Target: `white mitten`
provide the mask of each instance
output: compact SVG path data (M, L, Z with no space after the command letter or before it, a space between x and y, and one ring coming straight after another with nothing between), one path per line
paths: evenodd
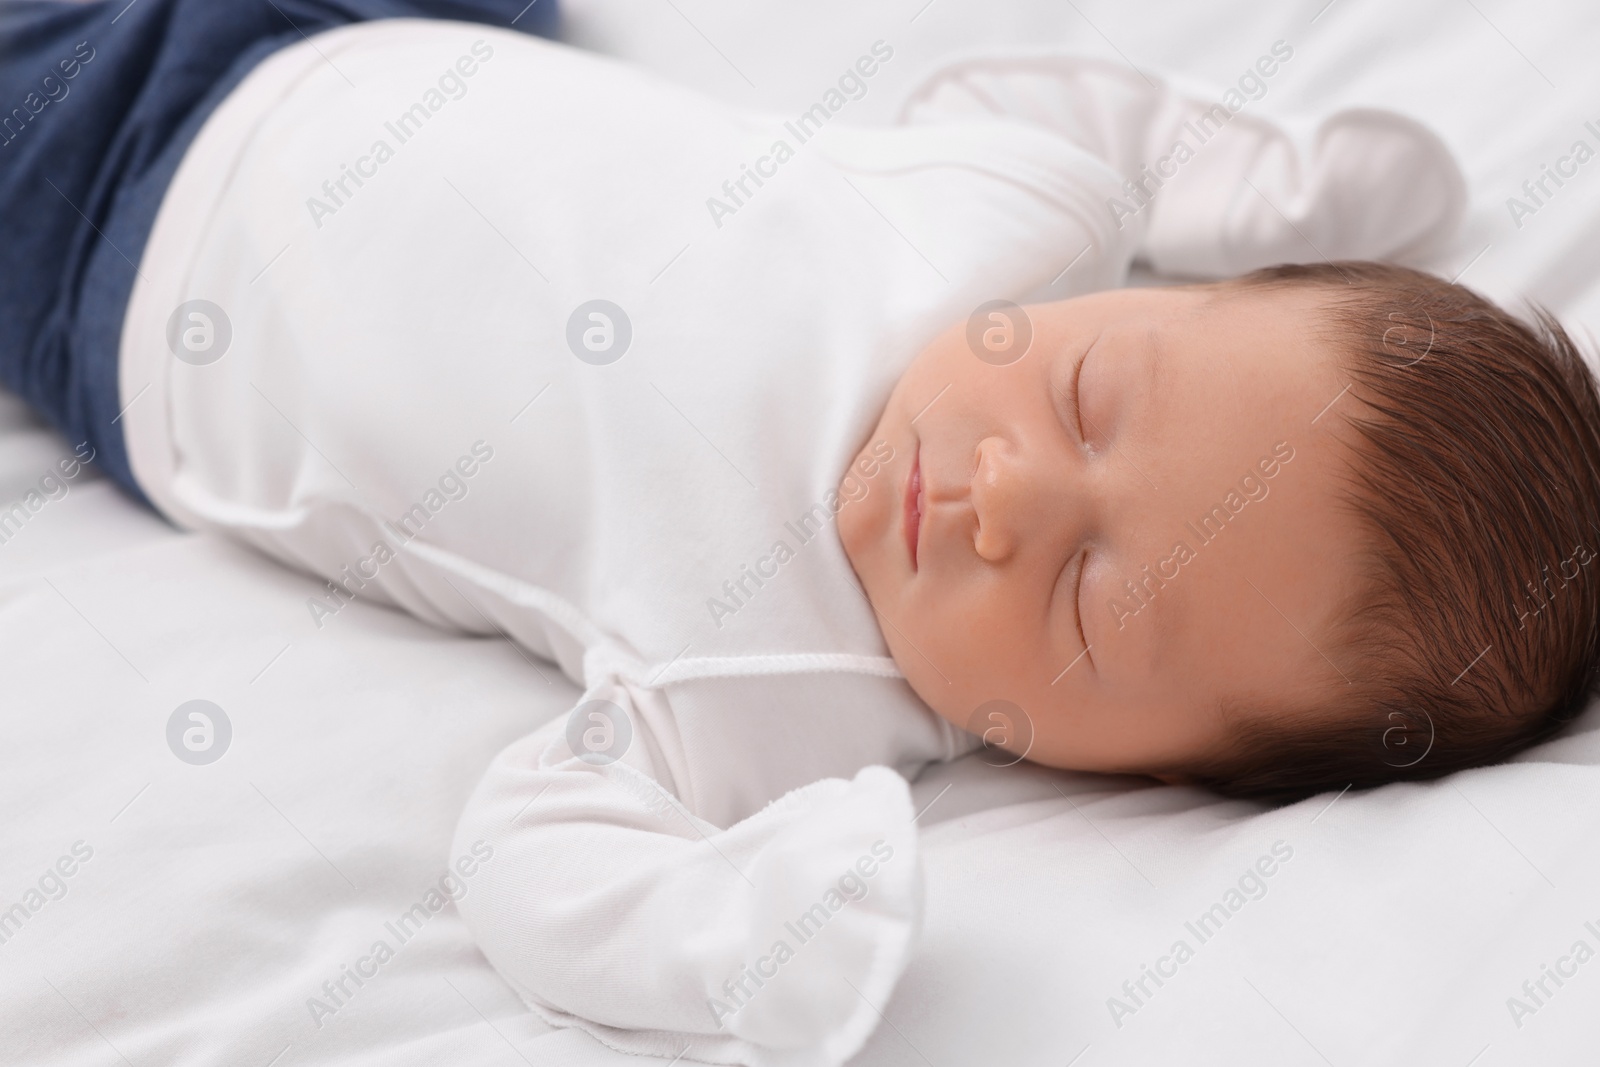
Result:
M712 994L734 1012L723 1019L728 1031L767 1052L750 1062L802 1066L841 1063L859 1049L874 1028L907 961L921 919L922 883L910 795L906 781L889 768L870 765L849 781L828 778L795 791L726 832L732 839L749 839L756 850L746 872L754 887L742 940L746 947L742 977L726 979Z
M657 782L650 738L636 735L624 758L591 762L571 754L564 718L511 745L495 760L465 811L456 837L456 854L491 852L458 905L488 959L529 1004L552 1024L581 1027L609 1045L627 1052L760 1067L833 1067L854 1054L874 1029L911 952L919 922L922 885L909 787L897 773L880 765L863 768L852 780L824 779L791 792L725 830L696 817ZM618 707L628 691L617 686L605 698Z
M1395 112L1355 108L1335 113L1298 136L1264 118L1225 106L1223 93L1180 92L1165 80L1149 78L1118 64L1071 55L992 55L960 61L938 71L913 92L901 110L901 122L922 123L997 114L1035 122L1098 155L1125 177L1123 195L1106 203L1119 226L1136 225L1143 229L1142 258L1163 273L1207 277L1229 276L1275 263L1346 259L1415 259L1437 251L1454 232L1467 208L1466 184L1449 149L1424 126Z

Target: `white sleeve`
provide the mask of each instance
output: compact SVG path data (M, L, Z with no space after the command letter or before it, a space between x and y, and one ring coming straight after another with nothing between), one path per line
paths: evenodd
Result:
M1120 228L1130 222L1143 226L1142 256L1158 271L1179 275L1226 277L1281 262L1353 259L1417 259L1440 250L1453 236L1468 206L1465 181L1448 147L1425 126L1394 111L1354 107L1290 129L1251 111L1255 104L1237 92L1184 86L1111 62L1064 54L1004 55L971 57L940 69L913 91L902 108L901 121L914 124L997 115L1033 122L1084 148L1113 167L1126 182L1108 207ZM1286 61L1294 50L1277 41L1273 55Z
M720 828L694 816L658 780L648 737L620 737L643 722L631 709L628 689L610 682L590 690L574 711L509 746L495 759L465 810L457 835L456 850L492 851L459 907L485 955L526 1002L553 1025L579 1026L613 1047L640 1054L769 1067L808 1067L843 1063L871 1033L907 960L919 923L922 887L909 789L903 778L885 766L867 766L851 780L825 779L794 790L732 827ZM578 748L591 751L574 756L567 729L576 717Z

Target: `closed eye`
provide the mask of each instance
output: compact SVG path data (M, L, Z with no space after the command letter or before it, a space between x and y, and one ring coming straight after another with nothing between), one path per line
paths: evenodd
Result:
M1070 399L1072 407L1080 441L1086 442L1081 405L1080 388L1080 383L1083 367L1087 360L1088 355L1093 346L1091 345L1077 363L1072 380L1070 390Z
M1059 385L1053 375L1048 381L1048 387L1060 400L1061 419L1064 426L1068 425L1070 412L1071 429L1075 429L1080 444L1088 445L1084 430L1085 422L1082 413L1079 392L1079 384L1083 366L1093 347L1092 343L1077 360L1070 378L1066 382L1066 390Z
M1087 650L1088 643L1083 622L1082 595L1088 553L1086 548L1079 556L1079 562L1075 584L1074 600L1075 614L1078 632Z

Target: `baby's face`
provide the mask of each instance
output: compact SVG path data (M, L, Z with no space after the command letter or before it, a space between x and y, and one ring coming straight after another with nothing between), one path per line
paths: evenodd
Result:
M839 512L839 533L895 659L916 692L945 719L979 734L996 726L991 701L1007 701L1026 718L990 738L1047 766L1146 773L1179 766L1226 743L1223 703L1283 710L1285 715L1346 682L1332 662L1328 629L1355 584L1358 527L1337 496L1351 460L1336 435L1353 405L1331 346L1318 338L1314 293L1177 288L1118 290L1028 309L1035 335L1024 357L1001 367L977 358L958 323L921 354L900 379L862 455L886 440L894 454L867 494Z

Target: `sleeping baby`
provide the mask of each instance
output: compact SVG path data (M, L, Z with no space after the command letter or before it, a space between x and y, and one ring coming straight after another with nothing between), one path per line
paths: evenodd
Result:
M849 128L822 102L808 125L728 107L609 61L485 26L396 20L338 29L269 56L219 103L184 154L151 229L120 333L120 425L135 488L180 525L224 533L323 580L303 625L314 634L354 598L393 605L443 627L508 638L582 687L573 710L506 747L467 804L457 836L496 850L461 908L487 958L540 1016L637 1055L765 1065L839 1064L871 1035L913 950L923 893L909 780L930 763L964 757L1134 775L1274 800L1445 772L1501 758L1560 727L1584 701L1595 664L1594 508L1600 500L1600 411L1590 373L1553 319L1524 323L1455 284L1376 260L1436 249L1460 216L1464 191L1444 148L1416 125L1379 111L1340 112L1302 136L1108 65L1058 56L988 57L945 68L914 93L892 127ZM863 42L851 86L902 60L890 41ZM1135 257L1195 284L1121 289Z

